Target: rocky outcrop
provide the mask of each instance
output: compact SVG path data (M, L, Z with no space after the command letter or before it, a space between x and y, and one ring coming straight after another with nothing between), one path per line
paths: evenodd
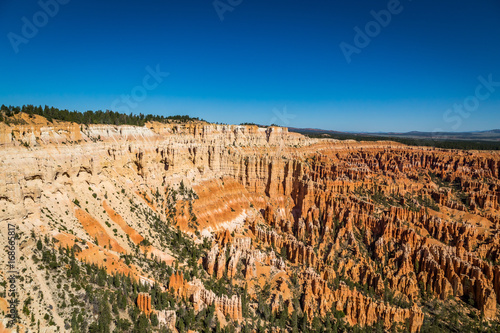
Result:
M158 311L156 312L158 319L159 325L160 327L164 327L168 330L172 332L177 332L175 325L177 320L176 313L174 310L161 310L163 311Z
M145 293L139 293L138 296L137 301L137 305L140 311L144 312L148 317L153 310L152 311L151 301L151 297L149 294Z
M242 310L241 297L235 295L228 297L227 295L217 296L213 291L205 289L203 283L198 279L188 282L184 280L182 273L177 273L170 276L169 283L169 289L173 290L176 297L186 298L190 300L194 303L196 309L200 309L206 306L214 304L216 309L233 319L238 320L242 320Z
M374 301L372 299L365 297L358 291L348 289L346 285L341 283L340 288L333 292L333 302L335 302L336 309L345 311L348 321L352 326L357 324L361 326L372 325L381 320L386 328L390 328L395 323L402 323L409 322L409 331L414 332L419 331L423 323L424 315L420 308L416 306L408 309L404 309L390 306L386 304Z
M226 273L229 278L236 277L238 273L243 273L239 267L244 267L245 276L249 278L257 276L257 268L256 264L262 265L271 266L279 270L285 270L286 265L282 258L278 258L274 252L264 253L259 250L251 249L251 239L247 237L240 237L234 239L231 243L227 243L225 247L220 248L217 242L207 254L204 260L204 266L208 274L221 278Z
M195 291L191 294L190 298L195 304L199 304L201 302L206 305L210 305L214 304L216 309L220 311L225 315L235 320L242 320L242 310L241 297L234 295L230 297L226 295L222 295L221 297L217 296L213 291L207 290L204 288L199 280L195 280L191 285L191 288L194 288Z
M327 286L326 282L318 274L311 270L307 270L302 278L304 282L304 295L302 300L303 306L309 317L313 317L319 313L324 316L332 307L339 311L343 311L349 324L363 326L371 326L380 321L382 321L386 329L391 328L394 323L402 323L409 322L409 328L411 332L415 332L419 331L423 323L424 316L420 308L415 306L411 308L407 309L398 308L372 299L363 295L355 289L351 290L344 282L340 282L339 287L333 291Z

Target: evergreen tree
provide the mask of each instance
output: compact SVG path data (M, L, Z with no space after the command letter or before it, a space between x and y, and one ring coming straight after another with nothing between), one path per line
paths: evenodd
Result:
M148 319L144 313L142 313L138 316L134 329L134 333L146 333L151 332L151 329L150 324Z
M99 307L99 311L98 322L99 332L104 333L110 333L110 327L111 319L112 319L109 305L107 299L107 297L103 297L103 298L100 303Z
M158 318L156 314L157 313L152 313L151 316L151 325L154 326L158 326L159 324Z

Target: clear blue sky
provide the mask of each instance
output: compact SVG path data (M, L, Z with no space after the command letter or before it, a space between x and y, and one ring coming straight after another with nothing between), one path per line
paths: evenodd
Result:
M392 6L393 1L311 0L264 1L258 0L220 0L218 13L212 0L110 1L64 0L53 17L44 13L37 0L1 0L0 5L0 103L9 105L38 104L78 110L119 109L127 111L168 115L187 114L215 122L235 123L248 122L349 131L390 131L431 130L460 131L500 128L500 1L447 1L401 0L385 26L369 24L374 18L370 11L378 12ZM340 46L342 42L355 46L356 26L364 33L367 23L372 29L369 44L358 48L348 63ZM169 72L158 84L148 75L147 66L153 69L158 65L161 72ZM475 97L480 75L487 81L489 74L496 85L479 88L480 98ZM454 103L467 105L469 112L451 110ZM135 93L132 103L127 105L120 96ZM24 25L38 24L36 33Z

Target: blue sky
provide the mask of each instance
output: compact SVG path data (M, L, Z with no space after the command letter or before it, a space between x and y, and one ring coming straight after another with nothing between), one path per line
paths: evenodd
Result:
M399 131L422 130L466 131L500 128L500 3L496 1L428 1L420 0L362 1L290 0L286 1L234 0L115 1L49 0L33 1L3 0L0 4L0 103L9 105L38 104L78 110L101 109L169 115L187 114L215 122L235 123L248 122L349 131ZM340 43L358 48L347 60ZM376 22L373 13L390 13L383 25ZM370 41L356 44L356 26ZM149 72L156 69L163 73L156 81ZM43 7L55 11L54 2L59 9L51 17ZM484 80L494 82L484 87ZM123 98L132 96L128 103Z

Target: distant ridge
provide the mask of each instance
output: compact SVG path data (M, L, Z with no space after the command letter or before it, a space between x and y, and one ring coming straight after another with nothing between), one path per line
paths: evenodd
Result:
M454 149L483 150L500 150L500 129L495 129L482 131L462 132L422 132L418 131L402 132L379 132L375 133L363 132L346 132L331 130L326 130L311 128L299 128L289 127L289 132L296 132L314 138L329 138L343 140L352 139L350 140L367 141L390 140L413 146L430 146L439 148Z
M463 140L476 140L487 141L500 142L500 129L496 129L480 131L458 132L428 132L420 131L398 132L351 132L319 129L315 128L298 128L290 127L289 130L293 132L305 133L326 134L360 135L387 137L416 138L428 139Z

